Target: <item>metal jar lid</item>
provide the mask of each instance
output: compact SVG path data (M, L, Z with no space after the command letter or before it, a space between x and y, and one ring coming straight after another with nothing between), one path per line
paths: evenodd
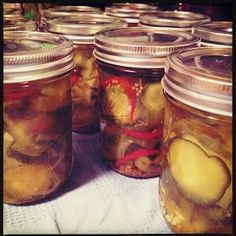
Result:
M3 14L4 15L22 15L22 11L19 9L10 8L6 8L6 10L4 7Z
M37 25L35 21L31 20L28 18L22 16L6 17L4 16L3 26L3 30L6 31L33 31L37 30Z
M163 27L169 28L175 30L180 30L191 31L194 24L208 22L210 21L210 17L206 15L198 13L183 11L159 11L154 14L149 14L140 16L139 20L141 25L156 27L160 28Z
M150 13L155 13L158 9L158 7L156 6L145 4L130 4L132 3L128 4L123 6L122 5L120 6L117 4L110 7L105 7L105 14L110 16L121 17L119 18L124 18L128 21L131 21L133 17L133 22L134 20L138 22L139 22L139 19L138 19L141 14Z
M138 10L156 10L160 8L155 4L153 4L149 3L151 4L139 3L132 3L126 2L124 3L113 3L112 6L116 6L124 9L129 9L133 10L131 9Z
M73 52L73 45L71 41L62 36L49 33L22 31L10 32L12 31L5 31L4 34L3 58L4 64L3 68L4 76L4 83L10 83L34 81L34 80L45 79L61 75L70 71L74 67Z
M225 45L226 46L231 47L232 45L232 22L228 21L210 21L212 22L197 25L193 26L193 34L200 37L202 41L202 44L208 46L213 46L213 44L218 44L220 47Z
M45 17L47 19L51 19L57 17L65 16L69 16L76 13L102 13L103 11L99 8L87 6L57 6L59 7L48 8L50 9L43 10L43 17Z
M165 92L175 99L185 104L200 110L212 113L232 117L232 49L226 48L200 47L199 48L182 50L171 54L167 57L165 68L165 75L162 80L162 85Z
M47 21L47 30L50 32L62 34L73 41L75 44L78 43L89 44L94 43L94 36L98 31L111 29L115 27L126 27L127 25L126 21L115 17L106 16L101 14L93 14L87 13L88 14L79 13L70 17L61 17L52 19Z
M197 37L185 32L179 32L167 30L152 30L147 28L137 27L129 27L131 28L115 29L100 32L95 35L95 47L94 54L96 58L107 63L128 67L143 68L163 68L165 60L167 55L173 51L188 47L193 47L198 45L200 39Z

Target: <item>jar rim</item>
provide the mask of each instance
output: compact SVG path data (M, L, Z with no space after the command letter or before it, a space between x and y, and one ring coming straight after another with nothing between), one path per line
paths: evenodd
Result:
M228 48L218 48L208 47L202 48L187 49L171 53L167 58L165 66L165 75L162 80L162 85L165 92L180 101L188 105L204 111L209 111L216 114L228 116L232 116L232 50Z
M51 18L65 16L70 16L71 14L80 13L100 13L104 12L99 8L90 6L74 6L70 5L72 6L59 6L43 10L43 16L46 18Z
M232 22L230 21L211 21L211 22L200 24L194 25L193 28L193 34L201 38L202 41L206 41L210 43L213 43L227 45L232 45Z
M140 24L151 26L162 27L170 27L187 28L191 27L195 24L199 23L210 22L210 17L204 14L187 11L157 11L156 13L150 14L145 14L141 16L140 15L139 21L140 19Z
M14 32L10 31L6 31L4 34L4 65L3 69L4 73L4 83L10 83L32 81L45 78L45 76L50 77L58 76L59 74L66 73L74 67L73 52L73 45L71 41L64 37L60 35L56 35L51 33L42 32L18 31Z
M157 68L164 67L164 62L168 54L173 51L183 48L197 46L199 42L199 38L190 34L191 33L176 31L171 32L167 30L152 30L147 28L141 27L129 27L127 28L117 28L105 31L98 32L95 36L95 47L94 54L97 59L113 64L124 66L133 67L153 68Z
M111 29L117 27L126 27L127 25L126 21L122 19L101 14L87 13L86 15L82 13L78 13L71 16L55 18L50 20L47 20L46 25L47 23L47 29L49 32L62 34L67 37L71 39L74 43L93 43L94 39L94 35L98 32L102 30L106 30Z
M4 15L4 21L3 30L6 31L33 31L37 29L37 25L35 21L32 20L22 16L17 16L5 17Z

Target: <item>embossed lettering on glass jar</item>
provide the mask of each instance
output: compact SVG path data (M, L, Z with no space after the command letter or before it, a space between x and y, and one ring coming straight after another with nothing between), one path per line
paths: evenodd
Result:
M91 14L93 13L98 14L102 14L103 12L100 8L88 6L57 6L41 11L43 12L41 17L40 22L41 31L45 31L46 29L46 24L47 20L50 20L54 18L62 17L66 17L71 16L75 14L82 13L86 15L87 13Z
M127 176L144 178L158 176L161 170L160 164L161 160L160 155L160 147L162 135L164 110L165 102L160 81L164 73L164 62L168 54L173 51L188 47L198 46L199 38L184 32L172 32L164 30L160 30L156 31L139 27L131 27L123 29L116 29L102 32L96 35L95 40L95 47L94 54L97 60L100 86L101 111L102 113L101 117L104 127L102 131L102 147L105 158L110 162L112 169Z
M184 31L191 32L192 30L192 26L196 24L207 22L211 20L209 16L203 14L185 11L159 11L154 14L149 14L141 15L139 19L140 23L140 26L147 27L155 29L166 29L180 31Z
M212 21L208 23L200 24L193 26L193 34L201 38L201 46L222 47L232 48L232 22L228 21Z
M127 23L129 27L132 26L138 26L139 24L139 16L142 14L149 13L153 13L158 12L156 11L161 9L156 5L147 4L139 3L115 3L110 7L105 7L105 14L111 16L118 17L126 20Z
M28 18L21 16L10 15L8 16L4 16L3 29L5 31L37 31L37 24L35 21L31 20Z
M170 55L167 59L165 70L165 75L162 80L166 101L163 140L163 168L160 180L159 188L161 208L163 214L167 222L173 231L180 233L232 233L232 112L232 49L199 47L200 48L189 50L184 50Z
M73 53L73 45L71 41L61 36L48 33L32 32L10 32L4 32L4 66L3 115L4 126L3 135L3 170L4 202L18 205L33 202L43 198L55 191L63 184L70 174L72 165L71 114L72 114L71 103L70 76L74 66Z
M97 72L95 60L93 55L94 43L94 37L95 33L101 30L110 29L116 27L124 27L128 25L125 21L118 18L111 17L100 14L76 14L78 16L58 18L47 21L47 28L50 32L62 34L73 41L74 45L74 57L76 65L71 79L73 107L72 126L73 131L80 133L95 133L99 131L100 127L98 103L98 93L99 93Z

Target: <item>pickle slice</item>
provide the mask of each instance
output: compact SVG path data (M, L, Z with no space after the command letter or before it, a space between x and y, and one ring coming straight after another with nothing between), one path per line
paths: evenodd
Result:
M14 138L7 132L4 132L3 138L4 142L3 150L4 158L7 157L7 154L11 147L14 142Z
M189 134L185 134L181 137L190 141L191 141L196 144L200 147L206 152L208 156L215 156L217 155L216 152L212 151L214 150L213 148L214 146L217 152L219 149L218 144L217 146L216 142L213 142L213 139L204 139L204 142L205 143L199 141L202 140L203 142L203 139L198 140L197 138ZM225 209L232 203L232 181L230 181L230 184L222 198L217 202L215 204ZM222 158L224 162L228 168L230 172L230 173L232 177L232 165L229 160L222 157ZM208 148L209 146L209 150ZM204 144L204 147L203 145Z
M226 165L219 157L215 156L209 156L197 145L192 142L185 139L179 138L174 138L171 143L169 149L168 159L170 167L171 172L176 182L181 193L187 198L196 204L202 205L206 205L214 203L222 197L229 185L231 180L230 176L230 172Z
M147 86L144 90L142 98L142 102L145 107L151 112L155 112L155 113L161 110L164 106L165 98L164 100L163 90L160 82L156 83L154 83L147 85Z
M116 85L112 85L112 86L106 88L105 91L105 102L104 106L106 110L104 111L111 115L113 115L113 117L123 123L128 123L130 120L131 107L130 102L128 97L124 92L122 88Z
M9 169L4 172L4 190L5 188L4 194L6 194L7 202L11 202L12 199L16 200L21 203L26 202L37 196L48 194L50 192L54 189L52 179L53 181L53 175L48 169L43 166L36 165L34 166L26 166L21 165L14 168Z
M57 81L56 87L55 85L46 86L42 88L39 95L31 99L31 103L33 107L36 111L43 112L50 112L58 109L63 107L70 102L69 97L70 99L69 93L70 93L67 80Z
M55 120L54 120L53 116L49 116L42 114L43 115L38 115L31 119L25 120L11 120L9 119L7 124L8 128L8 132L10 133L14 140L14 142L10 148L14 150L21 153L21 154L33 157L37 157L40 156L43 151L45 151L46 147L38 144L35 141L36 136L40 133L46 132L47 131L54 126L54 124Z
M86 62L85 66L82 68L81 72L81 76L85 79L87 80L92 78L97 77L97 73L96 66L95 58L94 57L90 57L92 58L89 58Z

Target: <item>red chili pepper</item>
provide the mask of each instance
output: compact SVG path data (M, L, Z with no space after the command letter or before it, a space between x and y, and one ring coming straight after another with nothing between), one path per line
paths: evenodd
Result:
M128 129L126 128L124 129L124 133L129 136L140 139L149 140L157 139L158 138L162 135L163 129L162 127L158 127L160 128L156 128L151 131L145 132L141 132L133 130Z
M73 87L77 82L79 78L76 72L74 72L73 74L72 72L71 79L71 86Z
M105 88L109 86L110 85L115 85L117 84L121 86L125 91L129 99L131 107L131 120L133 120L133 116L136 100L136 92L134 88L133 90L133 86L134 80L130 78L126 79L125 79L121 77L111 77L107 79L102 81L101 84L101 88Z
M119 168L119 166L127 162L127 161L134 160L140 157L144 156L155 155L153 154L158 155L159 155L161 151L159 150L155 150L145 149L141 148L141 149L136 150L130 153L129 153L120 159L117 160L115 164L116 167Z
M23 89L20 91L18 91L14 93L13 92L9 93L4 93L4 100L5 102L10 101L17 100L21 100L30 96L36 92L36 89Z

